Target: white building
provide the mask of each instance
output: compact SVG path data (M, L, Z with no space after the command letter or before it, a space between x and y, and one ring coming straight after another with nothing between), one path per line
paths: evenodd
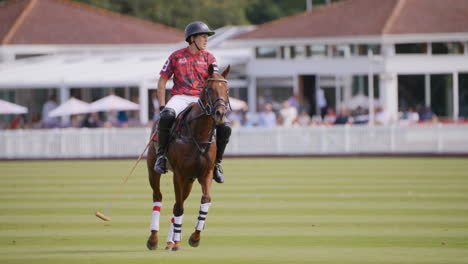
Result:
M227 47L246 47L251 49L254 59L250 61L247 67L249 82L248 96L250 109L257 109L261 98L267 100L283 100L294 93L298 95L302 104L308 106L311 114L317 114L316 97L320 87L325 93L328 105L337 109L350 102L352 97L359 94L370 95L368 105L375 106L380 103L390 114L392 119L396 119L399 110L405 110L409 107L430 107L440 117L450 119L468 118L468 0L347 0L261 25L255 30L223 43Z

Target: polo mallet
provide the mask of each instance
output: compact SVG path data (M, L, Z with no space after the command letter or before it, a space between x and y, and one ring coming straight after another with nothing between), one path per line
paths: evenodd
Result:
M104 221L111 221L111 218L107 216L108 211L112 208L113 203L118 195L122 192L123 188L123 187L128 180L129 177L134 171L139 162L142 158L144 154L145 153L152 142L154 137L157 132L156 128L155 130L151 136L149 141L146 146L144 150L140 155L130 171L122 183L114 194L112 198L104 212L105 213L102 213L98 211L95 213L96 216Z

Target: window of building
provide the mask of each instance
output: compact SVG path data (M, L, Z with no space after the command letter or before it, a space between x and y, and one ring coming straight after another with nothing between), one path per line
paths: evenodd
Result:
M351 53L351 49L349 45L344 45L330 45L329 48L331 49L331 53L333 57L349 57L349 56Z
M275 47L256 47L256 58L276 58L278 54L278 49Z
M290 52L291 58L304 58L308 57L310 53L309 48L309 46L291 46L290 48Z
M468 73L460 73L458 78L459 80L459 117L464 120L468 120Z
M395 50L396 54L426 54L428 46L427 43L405 43L403 44L395 44Z
M432 54L438 55L441 54L463 54L464 52L464 47L463 43L459 42L442 42L438 43L432 43Z
M381 53L381 45L375 44L360 44L356 45L350 45L349 50L350 48L350 54L356 56L368 56L368 52L369 50L373 52L371 53L374 55L380 55Z
M313 57L323 57L327 56L327 46L325 45L314 45L310 46L310 55Z
M403 112L408 110L409 106L417 111L421 111L425 104L425 75L398 75L398 109Z
M434 74L430 76L431 90L431 105L432 111L439 117L446 118L452 116L453 110L453 102L452 98L453 88L453 81L452 74Z

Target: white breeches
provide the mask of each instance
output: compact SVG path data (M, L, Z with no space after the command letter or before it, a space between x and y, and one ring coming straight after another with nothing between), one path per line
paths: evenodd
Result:
M176 115L177 116L190 104L198 101L199 97L183 95L175 95L171 97L171 98L167 103L165 107L171 108L175 111Z

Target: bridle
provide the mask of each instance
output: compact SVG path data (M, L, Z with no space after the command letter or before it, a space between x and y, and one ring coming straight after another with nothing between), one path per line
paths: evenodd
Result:
M199 115L189 119L185 124L187 125L191 122L204 116L210 116L214 121L214 116L216 108L220 106L227 108L227 104L231 108L229 101L229 95L227 91L227 101L222 97L218 97L211 101L209 90L214 88L208 85L208 82L213 81L218 81L228 83L227 79L212 78L208 78L204 90L205 94L206 104L203 103L201 98L197 101L202 111ZM210 127L210 134L209 138L210 140L206 142L198 142L193 135L190 128L187 129L189 133L189 140L194 143L200 152L201 153L205 153L209 146L215 142L214 140L215 126Z
M229 95L227 92L227 99L226 101L224 97L218 97L213 100L211 100L209 90L213 88L207 84L211 81L218 81L227 83L229 82L225 79L215 78L208 78L206 83L205 92L206 100L206 104L204 105L200 98L198 102L203 111L205 115L212 116L214 116L215 112L216 109L220 106L227 108L228 105L231 110L231 108L229 100Z

